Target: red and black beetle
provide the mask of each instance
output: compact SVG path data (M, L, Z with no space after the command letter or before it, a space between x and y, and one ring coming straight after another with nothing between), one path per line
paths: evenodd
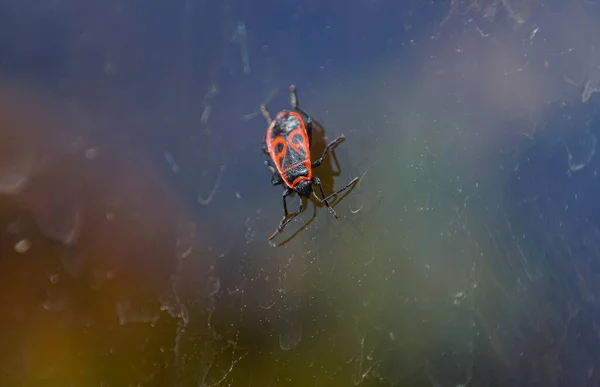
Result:
M273 174L271 180L272 185L285 184L286 188L283 194L283 203L284 215L277 229L268 240L272 240L291 221L303 210L301 199L299 210L289 217L286 200L287 196L295 192L299 195L309 198L312 193L318 201L324 203L335 218L340 218L328 202L328 200L344 191L357 181L358 177L353 179L341 189L328 196L324 192L320 180L312 174L312 169L320 166L331 149L344 140L345 136L341 135L326 146L322 155L318 160L311 162L310 152L313 121L311 117L299 107L296 86L290 86L292 111L282 110L273 120L265 105L261 105L261 111L269 126L266 133L266 137L262 149L265 154L269 157L265 164ZM313 185L318 187L323 198L319 198L313 190Z

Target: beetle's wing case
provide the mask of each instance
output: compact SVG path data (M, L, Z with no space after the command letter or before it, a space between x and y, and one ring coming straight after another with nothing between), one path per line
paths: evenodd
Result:
M269 128L266 135L266 143L269 154L281 172L298 164L310 159L310 152L308 138L304 122L297 113L284 111L280 113L272 123Z

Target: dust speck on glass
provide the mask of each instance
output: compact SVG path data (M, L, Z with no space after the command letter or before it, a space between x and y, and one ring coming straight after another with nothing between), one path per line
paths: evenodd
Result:
M291 1L185 0L129 2L122 0L0 1L0 292L4 306L0 320L0 385L5 386L494 386L600 386L598 319L600 315L600 164L596 150L600 126L600 2L587 0ZM291 212L303 209L269 242L269 237L281 221L285 184L273 185L277 177L262 148L268 128L261 105L269 106L274 117L298 98L314 122L309 151L312 163L327 154L312 173L323 189L303 198L291 191L286 200ZM303 134L288 139L303 161ZM300 122L289 120L282 130L298 130ZM327 153L328 143L345 140ZM290 96L290 85L297 85L297 97ZM320 201L352 182L347 190Z

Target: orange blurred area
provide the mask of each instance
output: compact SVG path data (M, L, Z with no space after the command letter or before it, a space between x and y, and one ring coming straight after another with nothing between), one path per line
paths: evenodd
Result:
M148 358L136 363L136 353L143 354L152 345L173 347L175 329L169 328L167 337L156 331L159 319L169 326L182 314L173 294L177 278L173 277L181 260L194 253L195 227L186 217L184 206L155 170L149 158L124 141L109 140L100 124L73 110L35 94L4 85L0 91L0 294L3 309L0 318L0 362L3 384L17 381L38 385L43 381L63 385L70 381L82 386L93 373L105 374L99 368L113 357L112 373L121 368L128 377L152 374L158 366ZM201 281L203 268L199 267L189 273ZM124 356L127 361L119 364L118 356ZM191 265L201 265L197 259Z

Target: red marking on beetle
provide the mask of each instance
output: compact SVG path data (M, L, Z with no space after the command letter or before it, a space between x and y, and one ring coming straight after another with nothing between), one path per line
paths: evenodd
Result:
M310 143L305 122L301 115L295 112L290 112L282 111L277 116L275 120L273 120L266 133L266 145L270 156L273 161L278 172L287 187L294 189L300 181L312 181L312 169L310 159ZM299 125L298 127L288 132L274 134L275 127L281 124L290 117L294 118ZM293 149L301 159L294 163L285 166L285 161L291 148ZM306 175L297 177L290 176L289 172L302 165L307 169ZM294 141L296 138L300 138L299 142Z
M277 137L272 140L268 142L269 152L276 165L279 172L282 172L283 163L286 155L287 155L287 146L285 138L281 137ZM278 150L276 146L281 145L281 150Z
M297 152L302 155L308 160L310 160L310 148L308 136L305 128L299 128L292 131L288 134L288 142L291 147ZM294 139L300 137L300 142L295 142Z

